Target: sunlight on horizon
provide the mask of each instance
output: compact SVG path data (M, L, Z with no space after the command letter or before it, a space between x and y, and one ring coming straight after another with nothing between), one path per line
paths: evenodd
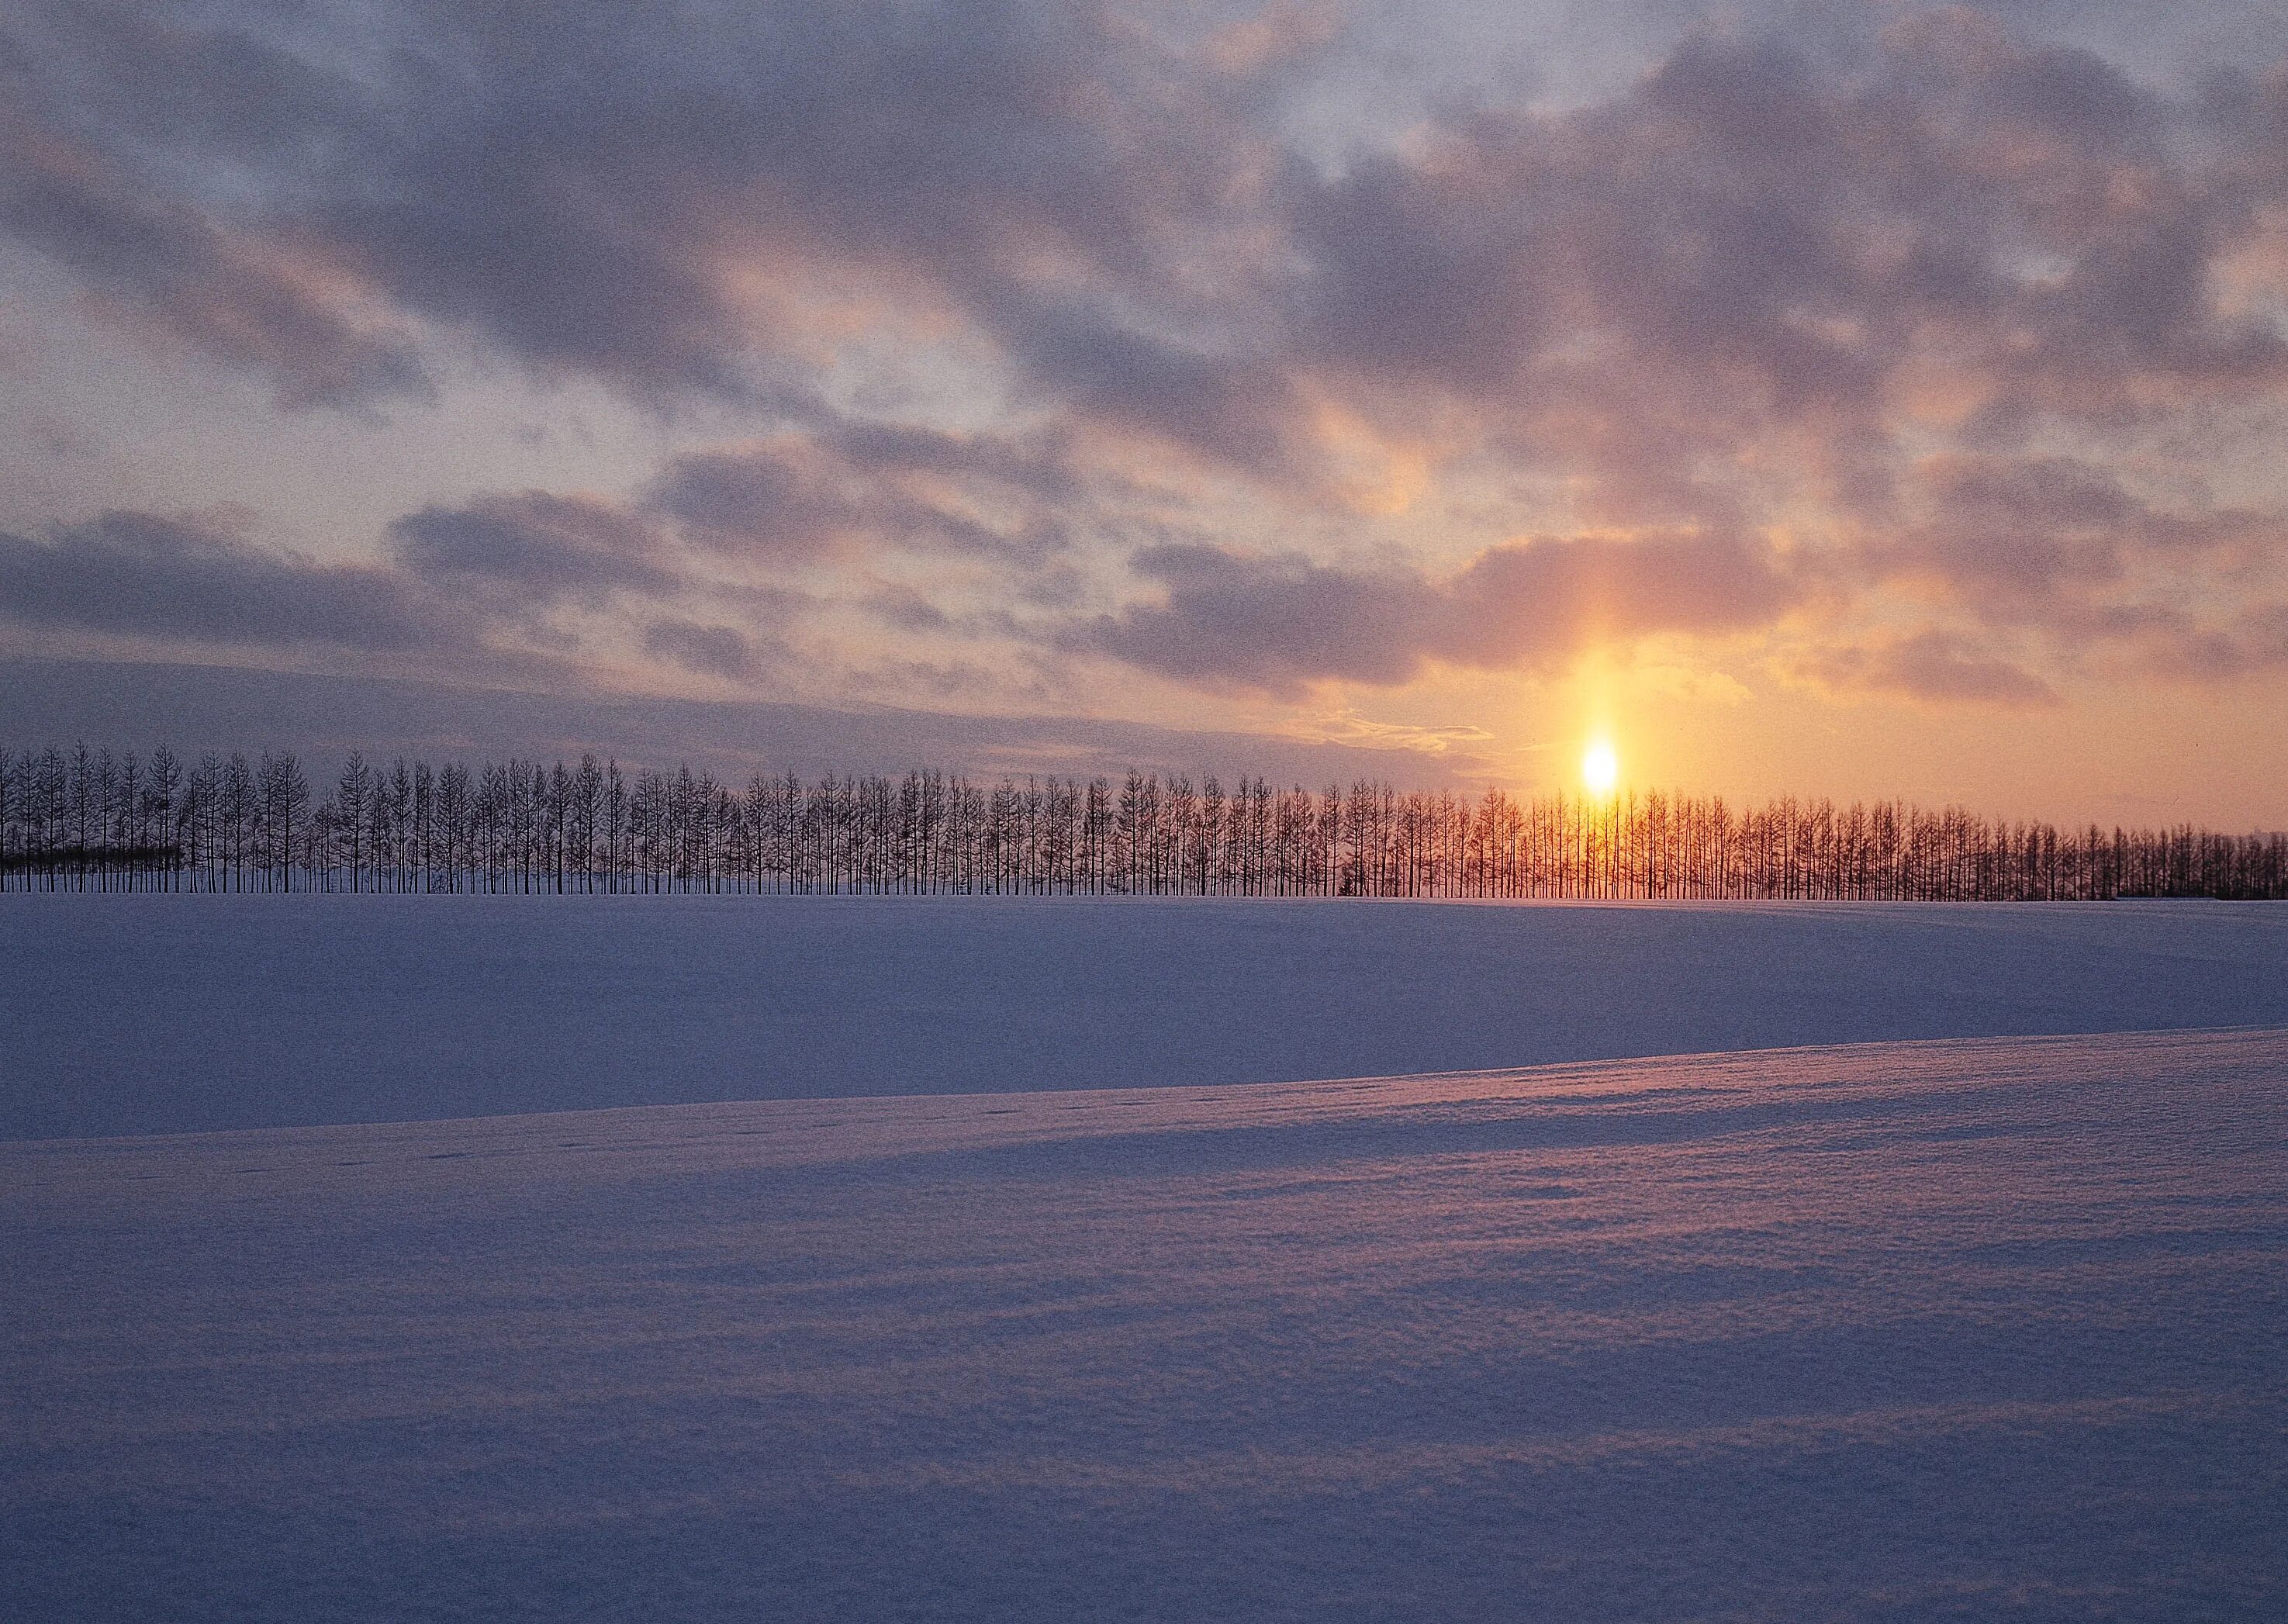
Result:
M1609 741L1601 738L1592 741L1584 756L1582 763L1582 779L1590 794L1601 797L1613 793L1618 782L1618 766L1617 754Z

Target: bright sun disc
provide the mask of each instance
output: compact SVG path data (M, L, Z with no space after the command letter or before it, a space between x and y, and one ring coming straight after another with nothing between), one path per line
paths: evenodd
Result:
M1582 772L1585 784L1593 794L1602 796L1611 793L1617 783L1618 771L1617 756L1611 745L1600 740L1590 746L1583 758Z

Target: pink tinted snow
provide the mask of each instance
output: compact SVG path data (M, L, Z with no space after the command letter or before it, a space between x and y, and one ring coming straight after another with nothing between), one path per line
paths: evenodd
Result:
M2288 1032L2261 1031L1872 1045L1336 1082L673 1106L417 1124L0 1145L0 1238L9 1261L0 1436L0 1571L29 1616L168 1617L1824 1618L2268 1617L2287 1605Z

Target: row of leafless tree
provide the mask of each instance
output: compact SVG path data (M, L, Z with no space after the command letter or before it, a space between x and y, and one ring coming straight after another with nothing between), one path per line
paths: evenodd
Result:
M614 763L369 764L354 754L322 795L291 753L180 759L163 747L146 756L83 748L0 754L0 884L12 889L321 890L358 891L807 891L2009 900L2157 896L2288 898L2288 836L2175 829L2069 829L1885 802L1847 806L1784 798L1755 807L1661 792L1606 797L1407 791L1369 780L1319 791L1179 774L985 780L923 770L897 777L756 775L743 789L687 769L626 772Z

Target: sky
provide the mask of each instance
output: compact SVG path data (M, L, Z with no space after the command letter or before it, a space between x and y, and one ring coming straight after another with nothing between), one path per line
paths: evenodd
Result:
M0 19L0 729L28 743L76 728L242 730L242 743L442 741L477 751L557 746L662 717L663 753L696 736L810 759L998 768L1247 757L1300 778L1370 772L1407 784L1574 788L1586 743L1609 738L1632 786L1966 803L1998 815L2288 827L2288 30L2274 5L1432 4L641 5L504 0L195 0L136 5L16 0Z

